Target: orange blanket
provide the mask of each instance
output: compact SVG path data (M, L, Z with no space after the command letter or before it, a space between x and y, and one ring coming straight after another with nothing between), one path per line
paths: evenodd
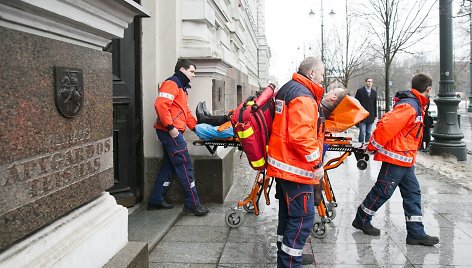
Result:
M326 132L342 132L357 124L368 116L369 112L362 107L358 100L354 98L346 95L343 99L333 111L330 116L325 122L325 128Z

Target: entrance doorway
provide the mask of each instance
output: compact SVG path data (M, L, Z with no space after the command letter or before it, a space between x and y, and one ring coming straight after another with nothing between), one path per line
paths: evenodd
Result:
M135 21L125 30L123 39L114 39L107 48L106 50L112 52L113 84L113 144L114 166L114 186L108 190L116 199L118 204L128 207L134 206L138 202L142 200L143 170L142 119L141 94L140 75L140 35L140 24L139 19L135 19Z

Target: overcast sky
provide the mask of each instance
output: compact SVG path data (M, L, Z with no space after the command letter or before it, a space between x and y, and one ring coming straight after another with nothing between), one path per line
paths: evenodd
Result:
M295 0L291 1L283 0L266 0L266 33L268 42L272 53L270 73L279 79L279 83L284 83L289 79L303 57L304 56L314 55L320 57L321 32L320 5L321 0ZM327 46L326 41L329 34L337 29L339 31L344 31L345 19L345 0L323 0L325 48ZM426 38L422 40L419 44L415 46L414 51L424 51L424 55L429 59L434 60L439 60L439 30L437 29ZM430 24L437 25L439 22L439 15L438 3L431 13ZM360 28L355 28L355 35L361 38L365 34L367 34L365 29ZM461 0L455 0L453 14L456 14L459 10L459 4ZM350 0L347 6L355 5L361 2L365 3L368 1L356 0ZM395 58L406 58L406 55L399 55ZM332 9L336 14L334 15L328 15ZM309 15L310 10L315 12L314 16ZM432 3L436 0L428 0Z
M279 79L280 83L289 79L291 75L303 57L303 49L305 52L305 56L316 54L316 56L320 57L319 45L321 37L320 6L315 4L320 1L310 0L296 0L292 1L280 0L266 0L266 33L268 42L272 53L270 73L274 75ZM323 1L325 33L327 32L329 23L332 23L336 19L328 15L331 9L339 9L339 13L344 11L344 1L335 0L339 2L337 7L332 5L334 1ZM310 9L314 11L315 15L309 16Z

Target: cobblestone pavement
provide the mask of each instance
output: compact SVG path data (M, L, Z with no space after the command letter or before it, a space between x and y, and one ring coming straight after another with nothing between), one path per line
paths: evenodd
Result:
M440 237L440 244L433 247L415 246L405 245L406 232L402 206L402 200L398 189L392 197L375 215L372 224L382 230L380 237L371 238L354 229L351 225L357 207L375 182L381 164L370 159L367 169L361 171L356 168L356 158L350 155L345 162L335 169L328 172L337 201L336 216L331 223L326 237L322 239L311 237L310 246L314 253L316 263L307 267L417 267L472 266L472 259L470 255L472 247L472 205L471 190L468 183L459 183L455 181L455 176L441 173L442 167L428 165L431 156L421 152L416 170L422 191L423 217L426 233ZM234 183L226 199L224 204L207 204L211 212L205 217L198 217L183 215L179 219L150 253L150 267L276 267L276 245L277 201L273 197L275 186L270 193L270 205L266 205L263 196L260 201L261 211L259 217L243 211L242 225L237 228L229 228L225 222L225 212L250 192L256 173L249 166L245 157L239 158L240 153L236 152L235 162ZM469 161L460 163L451 159L443 161L443 166L453 170L458 166L462 166L464 174L471 180L470 155ZM469 131L465 139L470 140L470 116L465 116L462 120L468 120L468 126ZM340 152L329 152L328 159L338 156Z

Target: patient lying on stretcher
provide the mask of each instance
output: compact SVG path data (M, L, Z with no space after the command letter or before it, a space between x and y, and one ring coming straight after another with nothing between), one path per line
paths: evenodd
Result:
M205 102L199 102L196 109L196 114L198 123L195 128L195 132L200 139L205 140L216 140L214 139L222 140L232 138L234 134L230 119L231 110L228 115L219 115L213 116L207 110Z
M326 93L321 101L321 105L325 118L327 118L325 122L325 128L327 132L341 132L353 126L365 118L369 114L365 109L364 110L357 100L347 95L347 91L342 88L335 88ZM234 137L233 129L229 118L231 113L227 115L214 116L209 113L206 108L205 102L201 102L197 105L196 114L198 123L195 129L195 131L198 137L203 140L222 140Z

